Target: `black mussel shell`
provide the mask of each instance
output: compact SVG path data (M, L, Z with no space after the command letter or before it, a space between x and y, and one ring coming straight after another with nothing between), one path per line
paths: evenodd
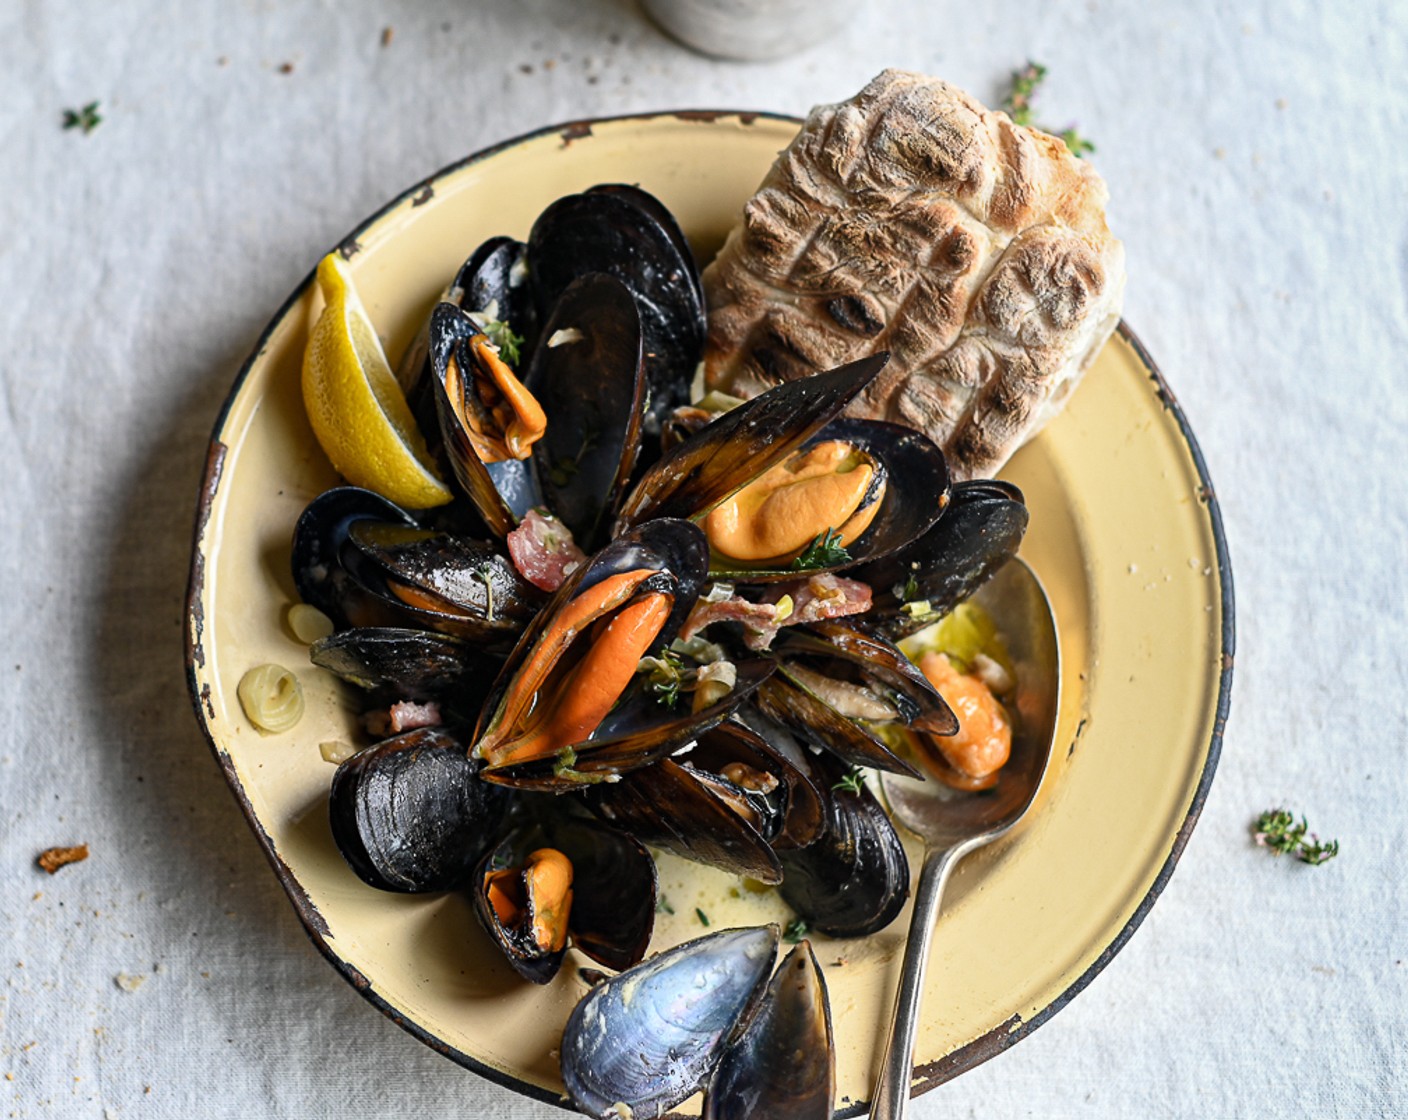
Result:
M773 885L781 881L783 872L777 855L755 826L692 769L668 758L622 776L618 782L593 786L584 798L588 808L602 819L625 830L647 843L688 859Z
M766 659L755 658L736 662L737 678L734 687L720 699L697 712L689 710L683 699L676 708L666 706L638 677L590 736L572 746L572 760L551 757L487 767L483 779L525 790L566 793L650 766L718 725L749 700L774 671L774 665Z
M544 602L544 594L523 579L495 544L438 532L382 522L362 521L351 526L348 537L353 548L343 553L346 567L362 586L408 617L426 626L463 637L510 645Z
M410 628L384 627L353 628L316 641L309 648L310 661L362 689L410 700L432 699L453 691L462 703L478 688L480 702L487 693L487 683L497 671L498 663L475 646L449 635Z
M718 931L672 949L596 986L581 999L568 1019L560 1049L561 1072L566 1090L580 1111L602 1119L622 1116L621 1104L637 1117L660 1116L699 1089L712 1073L738 1023L746 1019L772 969L779 937L776 926Z
M792 949L773 976L745 1032L729 1046L709 1084L703 1108L703 1120L832 1120L835 1092L834 1048L828 995L823 973L807 940Z
M372 520L416 527L414 519L397 505L371 491L355 487L345 486L328 490L313 500L301 514L294 531L291 561L294 583L302 600L326 614L339 627L387 624L394 616L354 581L343 564L351 526L359 521Z
M617 526L631 526L656 517L693 518L704 514L766 470L779 463L819 431L874 379L889 357L882 353L806 378L785 383L729 411L674 448L648 469L623 503Z
M340 765L332 781L329 810L333 836L345 860L363 881L380 889L402 892L425 892L453 889L467 882L483 850L497 836L508 801L503 791L478 780L479 764L469 759L464 743L441 729L428 728L411 731L361 751Z
M429 349L432 372L430 382L435 398L439 429L454 477L488 527L496 536L506 536L532 507L543 504L529 459L484 463L477 454L449 396L445 382L451 361L462 371L472 370L477 360L468 342L482 332L466 313L452 304L441 302L432 312L429 330ZM466 372L459 378L466 393L473 390L475 378Z
M893 553L925 535L939 519L949 501L949 476L943 451L924 434L899 425L871 420L835 419L802 445L801 451L821 442L837 441L850 444L867 454L876 465L876 479L861 507L878 500L879 508L867 529L834 560L810 563L801 559L780 569L736 566L728 558L716 555L711 563L711 577L741 583L773 582L826 572L844 570ZM818 536L835 526L820 526ZM864 578L849 572L852 578Z
M471 890L476 916L518 974L533 983L546 984L557 974L566 952L567 932L563 929L561 944L556 948L540 946L533 935L538 901L526 888L524 874L530 854L550 846L539 830L531 828L513 831L486 853L475 869ZM490 884L494 877L506 872L521 909L515 921L506 922L498 914L490 897ZM577 885L574 872L570 904L575 907Z
M913 766L893 752L885 738L885 724L900 724L936 734L952 735L957 731L957 720L948 705L913 663L886 639L834 622L823 622L781 631L773 643L772 656L779 662L779 672L760 689L757 705L765 715L789 728L853 766L865 766L916 776ZM887 714L872 717L856 711L844 712L836 706L851 686L859 686Z
M867 627L877 629L896 640L929 625L971 595L1017 552L1030 519L1020 489L1010 484L989 479L955 484L947 510L928 532L906 548L847 573L873 586L873 608L864 621Z
M715 774L742 788L757 805L756 812L764 824L759 830L772 847L801 847L814 840L821 831L824 815L821 791L817 788L794 740L780 729L766 736L732 718L700 737L696 745L676 755L675 760L696 771Z
M658 889L655 862L640 839L584 818L554 816L543 822L548 841L568 856L573 863L575 888L570 925L573 944L589 958L617 972L632 967L644 958L653 930Z
M468 312L484 312L493 306L497 311L496 319L505 323L517 335L523 338L521 353L526 355L532 348L537 336L536 308L527 279L526 245L512 238L499 236L488 240L478 247L457 275L445 299Z
M609 194L629 202L647 213L664 231L671 239L683 260L691 263L694 259L693 250L674 216L659 199L637 186L629 184L600 184L589 189L586 194ZM696 266L687 270L688 277L695 286L702 305L705 300L702 277Z
M673 234L632 196L607 191L565 196L552 204L536 220L528 239L530 279L541 316L575 278L591 272L607 273L622 281L639 303L650 389L649 430L659 432L660 421L674 406L686 402L695 369L702 356L706 325L700 284L691 255L679 247L677 228Z
M524 338L522 353L529 353L536 337L536 312L526 280L525 244L500 235L480 245L463 265L437 301L450 303L467 312L484 312L491 304L496 305L498 319L507 323L514 333ZM437 427L433 397L429 392L429 320L428 316L402 357L395 374L411 405L418 423L429 440Z
M778 852L785 874L778 893L811 928L834 937L865 937L887 926L900 912L909 894L909 866L900 838L884 809L863 784L858 791L839 787L846 773L838 763L824 755L815 757L816 774L828 789L826 826L821 837L808 847Z
M549 421L545 434L532 448L539 488L546 503L570 529L578 545L590 553L602 545L638 456L646 401L646 384L641 322L634 296L621 282L606 274L592 273L573 281L556 301L545 324L542 344L535 350L524 384L540 403Z

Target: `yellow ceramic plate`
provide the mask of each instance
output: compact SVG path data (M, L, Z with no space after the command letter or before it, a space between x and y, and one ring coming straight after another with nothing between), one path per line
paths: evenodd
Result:
M1005 474L1027 492L1032 524L1022 552L1051 589L1067 667L1056 761L1039 810L1021 833L962 862L949 889L929 973L916 1054L916 1089L927 1089L1005 1048L1063 1006L1123 944L1160 892L1195 821L1214 768L1230 684L1232 641L1231 581L1214 497L1191 434L1160 376L1132 334L1122 328L1100 356L1062 416L1015 458ZM458 896L398 897L362 886L332 845L324 806L333 768L320 757L320 741L350 737L353 705L334 678L312 667L284 621L295 596L289 571L291 529L306 503L338 480L313 440L300 399L300 360L320 300L309 276L272 321L241 373L214 432L197 520L189 600L190 685L199 716L231 787L316 946L374 1005L436 1049L482 1074L541 1100L556 1101L561 1090L554 1054L565 1017L585 989L571 962L544 988L518 982ZM357 229L342 246L370 316L398 355L463 257L491 234L526 235L535 216L553 199L600 182L638 182L671 207L704 260L711 255L798 122L759 114L681 113L591 122L540 132L469 158L402 196ZM846 1116L859 1114L875 1079L908 912L884 932L861 941L814 940L829 986L838 1046L838 1104ZM665 856L660 880L675 914L660 914L652 949L658 950L703 933L696 906L717 926L789 919L776 894L751 895L723 874ZM245 670L268 660L296 670L308 697L305 719L289 734L263 737L243 716L234 691Z

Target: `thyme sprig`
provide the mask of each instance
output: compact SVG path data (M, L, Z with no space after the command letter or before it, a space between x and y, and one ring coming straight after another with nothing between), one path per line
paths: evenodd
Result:
M679 654L668 648L661 651L659 657L647 657L642 659L638 671L646 673L646 686L654 695L657 702L666 707L673 708L678 702L681 689L685 686L687 673Z
M1321 844L1317 835L1309 832L1304 816L1297 822L1293 814L1285 808L1276 808L1264 812L1258 816L1252 833L1257 844L1270 849L1276 854L1290 854L1300 861L1310 865L1319 865L1336 856L1339 851L1339 842L1335 839Z
M828 527L814 539L811 543L791 564L792 570L806 570L829 567L850 561L851 556L841 542L842 538L839 530Z
M859 794L864 784L864 770L859 767L853 767L848 773L831 787L833 790Z
M1047 74L1047 68L1042 64L1029 60L1023 68L1012 73L1010 90L1003 102L1003 107L1014 123L1024 126L1035 127L1059 136L1073 155L1081 158L1096 151L1094 143L1080 134L1074 125L1058 131L1037 123L1034 118L1034 99Z
M90 133L103 122L103 117L98 111L101 102L95 100L77 109L67 109L63 110L62 125L63 130L80 129L85 135Z
M524 337L513 332L506 320L490 319L483 326L484 333L499 350L500 357L509 365L516 369L519 365Z

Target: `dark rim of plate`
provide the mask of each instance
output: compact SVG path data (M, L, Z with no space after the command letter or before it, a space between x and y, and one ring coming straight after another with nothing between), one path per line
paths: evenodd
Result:
M230 760L217 746L207 721L208 686L200 687L196 670L205 664L203 604L205 557L200 546L221 479L227 447L219 438L232 405L273 332L315 279L311 270L266 326L239 371L215 421L195 521L192 560L187 593L186 664L188 687L200 727L239 805L315 947L362 996L396 1024L433 1049L487 1079L536 1100L572 1110L559 1093L517 1078L454 1048L421 1025L404 1017L373 990L369 981L327 943L328 925L278 853L257 817ZM1185 818L1174 837L1170 852L1151 887L1125 926L1080 977L1029 1021L1014 1017L936 1061L915 1067L914 1097L999 1054L1043 1024L1078 995L1127 943L1166 886L1200 815L1218 763L1230 701L1235 645L1233 580L1220 509L1201 450L1183 412L1147 350L1122 320L1117 333L1130 344L1145 367L1165 410L1174 417L1201 482L1199 497L1206 510L1216 550L1222 621L1219 691L1207 756ZM437 181L511 148L554 134L566 145L591 138L594 126L626 121L641 122L665 118L708 125L726 120L748 125L759 119L802 125L802 119L787 114L724 110L700 110L632 114L586 119L534 130L481 150L441 169L397 196L353 229L339 246L348 257L357 250L360 237L392 211L409 201L415 206L432 199ZM836 1112L838 1120L861 1116L869 1111L869 1102L851 1102Z

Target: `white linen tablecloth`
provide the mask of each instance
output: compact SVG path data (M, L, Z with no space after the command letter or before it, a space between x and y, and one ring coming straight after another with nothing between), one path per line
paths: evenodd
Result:
M553 1117L561 1114L462 1071L377 1015L313 951L226 789L193 720L182 674L183 605L192 517L209 429L262 325L323 252L390 196L467 152L560 119L661 108L720 107L796 111L850 95L885 65L931 71L996 103L1011 71L1030 56L1051 68L1037 116L1056 125L1079 120L1113 195L1111 224L1129 250L1128 317L1160 363L1201 441L1226 517L1237 587L1238 665L1222 761L1201 821L1167 890L1131 942L1073 1003L1021 1045L917 1101L916 1117L1394 1116L1408 1110L1408 824L1408 720L1404 719L1408 460L1408 182L1404 3L1190 2L875 0L833 41L780 63L730 64L693 56L666 39L626 0L243 0L228 4L12 0L0 6L0 574L0 646L0 1111L15 1117ZM1284 801L1344 846L1337 861L1309 869L1252 847L1247 825L1259 810ZM83 841L92 857L49 878L33 865L42 848ZM60 128L62 110L98 99L104 122L89 135Z

